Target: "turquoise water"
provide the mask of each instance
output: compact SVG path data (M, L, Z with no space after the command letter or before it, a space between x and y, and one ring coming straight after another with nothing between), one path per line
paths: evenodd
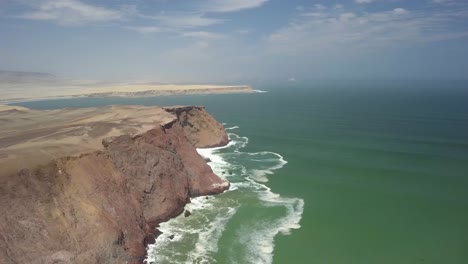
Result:
M269 93L233 95L187 96L131 99L117 98L88 98L22 103L23 106L40 109L92 106L110 104L133 104L156 105L187 104L203 105L220 121L225 123L233 143L225 148L201 152L212 157L212 167L222 176L233 182L234 190L215 197L195 199L189 207L194 212L191 217L172 220L163 227L166 231L152 252L158 262L166 263L165 257L176 263L316 263L321 264L360 263L468 263L468 86L466 82L343 82L257 87Z

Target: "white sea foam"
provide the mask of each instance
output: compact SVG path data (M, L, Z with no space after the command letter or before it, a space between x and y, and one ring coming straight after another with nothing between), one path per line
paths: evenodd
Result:
M155 244L148 246L148 256L145 262L148 263L212 263L213 259L212 254L217 252L218 248L218 241L222 234L227 223L236 212L239 204L232 201L224 203L225 207L220 208L215 199L215 197L201 197L193 198L190 203L186 205L185 209L190 211L192 215L189 218L182 215L161 224L159 229L162 233L156 240ZM193 241L193 250L185 253L180 251L178 246L188 242Z
M198 239L195 245L195 249L189 253L188 258L186 263L211 263L216 262L211 256L212 253L216 253L218 250L218 242L227 223L236 212L238 208L228 208L226 213L218 217L207 226L203 231L199 233Z
M204 209L208 209L213 207L214 206L210 203L207 203L210 199L214 199L214 197L210 196L205 196L207 197L201 196L199 197L191 198L191 201L185 207L185 209L192 212L197 210Z
M280 233L284 235L289 235L291 229L296 229L301 228L299 224L303 211L304 203L302 199L292 198L291 199L278 197L273 200L274 203L278 203L287 207L287 215L273 222L259 222L256 226L246 228L250 231L242 230L239 234L240 240L245 244L249 245L248 248L248 256L246 256L248 263L272 263L274 244L274 239L277 234Z
M272 152L263 151L265 152L250 153L246 153L247 155L255 157L251 159L255 161L260 161L268 164L268 168L251 169L251 177L255 180L259 182L268 182L268 175L274 174L274 171L280 169L286 165L287 161L279 154Z
M249 263L272 263L275 236L280 233L284 235L289 235L292 229L300 229L300 222L304 208L304 203L303 199L282 197L278 194L272 192L270 188L260 183L252 181L251 183L257 186L260 190L258 193L261 200L265 202L265 206L268 207L282 206L286 208L286 215L273 221L267 221L259 222L255 225L245 227L238 232L239 240L244 244L249 245L247 248L248 255L246 257Z
M257 196L263 207L283 207L285 211L284 215L271 219L256 219L256 225L245 225L236 232L238 241L245 245L245 250L247 254L244 259L249 263L272 263L275 236L279 234L288 235L292 229L300 229L300 222L304 208L304 200L297 198L284 197L275 193L267 186L263 184L274 171L283 167L287 162L282 156L277 153L267 151L250 153L241 151L249 141L247 137L241 137L233 133L229 133L230 143L226 146L214 148L196 149L201 156L211 159L209 163L215 173L231 181L230 191L241 189ZM220 195L216 196L194 198L185 208L193 213L187 218L180 216L165 223L161 223L160 230L164 233L157 238L155 245L149 246L148 263L215 263L214 255L218 250L218 243L223 234L226 225L242 205L236 198L228 198ZM186 244L191 244L192 249L184 253L181 248L191 247ZM234 263L236 256L228 256ZM235 126L227 129L231 130L239 128Z
M230 143L234 143L228 147L232 147L232 151L237 153L241 149L245 147L248 144L249 140L247 137L241 137L234 133L228 133L228 136L230 140Z
M256 93L266 93L269 91L259 90L252 90Z
M225 128L225 130L232 130L240 128L238 126L235 126L231 127Z

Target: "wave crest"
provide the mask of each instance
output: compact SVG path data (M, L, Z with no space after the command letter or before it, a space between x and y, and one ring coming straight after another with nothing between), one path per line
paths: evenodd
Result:
M193 213L188 217L180 216L162 224L159 229L162 233L156 240L155 245L149 245L147 263L212 263L217 261L220 241L225 234L228 223L233 222L229 230L230 247L222 250L231 263L272 263L275 236L279 234L289 235L292 229L300 229L300 222L304 208L304 199L284 197L273 192L269 187L264 184L273 173L288 163L280 154L268 151L254 152L246 152L241 150L247 146L249 139L229 132L230 143L222 147L203 149L197 149L200 155L210 160L209 164L216 174L229 180L231 184L230 190L221 195L195 198L185 208ZM281 210L281 215L272 214L268 217L256 216L250 213L246 214L245 211L250 210L251 204L263 212L276 211ZM240 127L234 126L226 129L233 130Z

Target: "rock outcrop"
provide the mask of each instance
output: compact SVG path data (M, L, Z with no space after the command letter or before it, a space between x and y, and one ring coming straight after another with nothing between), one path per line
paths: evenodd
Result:
M176 115L178 121L181 125L189 141L198 148L201 147L216 147L226 145L229 141L228 137L224 129L224 127L205 111L204 107L200 106L191 106L189 107L179 106L173 107L164 107L165 110Z
M227 144L227 136L223 128L201 107L150 108L146 107L105 107L89 109L70 109L49 111L11 110L0 112L0 169L0 193L0 263L141 263L146 255L146 245L154 241L157 224L183 212L185 204L190 202L190 197L220 193L229 188L229 184L214 174L203 158L196 151L195 147L209 147Z

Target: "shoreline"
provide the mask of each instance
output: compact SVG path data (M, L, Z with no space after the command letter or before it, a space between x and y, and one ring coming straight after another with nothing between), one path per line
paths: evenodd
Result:
M229 94L256 93L260 92L247 85L222 86L220 85L141 85L137 84L133 85L119 84L108 86L97 86L91 87L70 86L65 84L58 89L49 89L32 85L28 85L20 88L5 88L3 94L0 89L0 104L12 104L16 103L37 101L82 98L109 97L127 97L131 98L146 97L153 97L179 95L198 95L221 94Z
M181 214L191 198L219 194L229 189L230 184L215 174L195 148L229 145L229 139L222 125L206 112L203 106L146 107L142 106L106 106L94 108L50 110L34 110L7 105L0 110L3 124L0 134L0 162L2 169L0 176L1 199L0 208L6 213L2 218L0 229L7 239L0 241L0 248L9 248L7 254L0 250L0 263L16 262L27 263L37 259L41 262L50 263L60 260L71 260L82 263L93 263L103 258L116 263L142 263L147 256L146 246L155 240L156 227ZM39 252L30 245L44 240L49 250ZM193 128L185 124L198 124ZM37 122L43 124L39 128Z
M237 132L228 132L230 141L226 146L210 148L197 148L197 152L202 156L209 159L208 164L216 174L221 176L232 185L223 194L207 197L196 198L184 208L191 212L189 217L181 215L162 223L158 229L161 233L152 244L148 245L148 256L144 263L208 263L215 262L215 256L219 250L224 250L220 243L225 233L234 231L228 225L237 218L251 219L249 213L246 214L242 205L243 200L252 198L261 203L260 210L272 207L281 207L286 210L285 214L272 221L263 222L268 228L251 225L252 229L238 233L239 229L235 232L240 239L246 239L251 242L242 257L236 258L238 263L254 263L271 264L273 259L276 236L290 235L292 231L301 228L300 223L304 209L304 202L301 198L289 197L284 197L276 193L262 181L256 179L267 177L283 167L288 162L279 154L267 151L253 152L247 152L243 150L247 145L250 139L238 135ZM238 160L235 156L252 158L256 160L257 166L248 168L242 163L242 159ZM227 127L224 123L226 132L240 128L237 126ZM174 255L174 248L179 248L178 256ZM261 164L270 164L265 167L257 165ZM259 243L255 241L264 241Z

